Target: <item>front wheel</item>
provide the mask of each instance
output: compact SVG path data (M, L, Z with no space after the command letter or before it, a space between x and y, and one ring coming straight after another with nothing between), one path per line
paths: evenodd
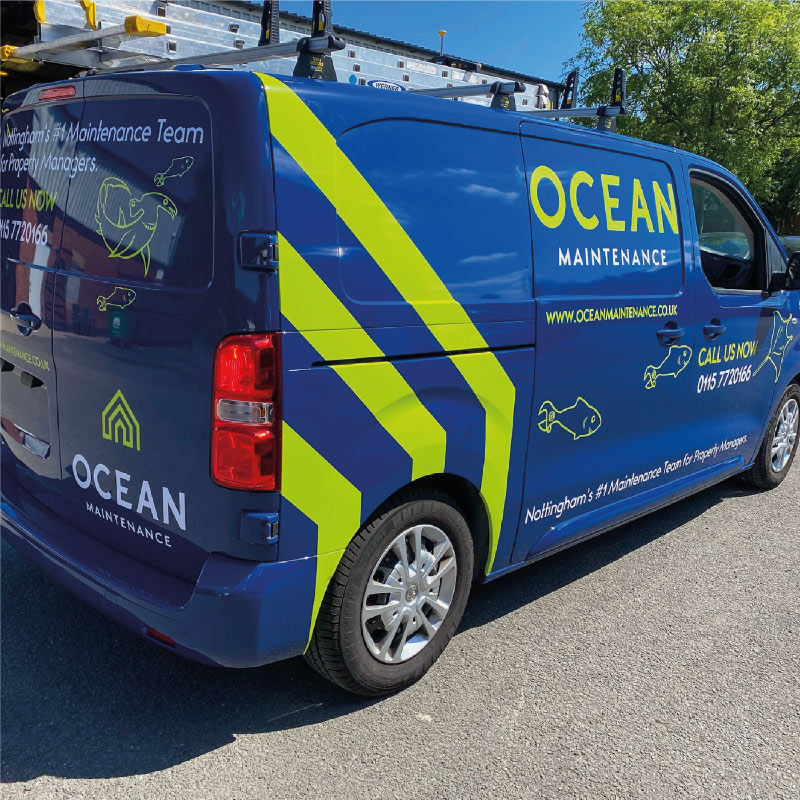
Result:
M434 663L455 633L467 602L473 574L473 545L469 529L454 500L441 493L428 491L424 495L414 491L398 498L397 504L362 529L348 546L323 600L306 659L315 670L344 689L360 695L377 696L399 690L419 679Z
M768 489L775 488L784 480L790 469L797 453L799 437L800 419L800 386L793 384L786 391L780 401L768 427L766 435L753 466L744 475L746 481L757 488Z

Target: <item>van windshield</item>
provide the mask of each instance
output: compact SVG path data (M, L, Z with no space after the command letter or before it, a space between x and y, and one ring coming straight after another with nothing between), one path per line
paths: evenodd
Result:
M60 268L88 275L122 281L198 289L207 286L212 278L213 185L211 129L208 112L200 102L182 98L144 97L87 100L80 125L63 133L77 142L61 249Z

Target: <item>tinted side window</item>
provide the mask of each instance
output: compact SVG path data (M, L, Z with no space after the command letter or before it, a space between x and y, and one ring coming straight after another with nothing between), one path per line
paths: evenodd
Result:
M461 302L529 301L532 295L531 254L525 180L518 137L512 135L432 123L396 120L375 123L349 131L340 140L341 147L392 213L457 300ZM340 223L341 265L343 288L357 302L398 302L397 293L369 267L369 257L352 234ZM424 287L420 287L420 299L424 299Z
M735 197L731 191L692 174L691 186L703 271L711 286L719 289L748 291L762 289L762 272L760 262L760 241L755 227L744 212L741 200Z
M88 275L122 281L200 289L210 283L212 267L212 222L213 190L211 129L208 112L202 104L191 99L147 97L88 100L79 127L67 134L77 141L76 168L70 187L60 263L61 267Z
M631 152L623 152L523 135L523 145L531 212L536 296L643 297L675 295L682 290L684 281L681 212L672 171L668 163ZM539 131L539 125L523 123L523 133Z

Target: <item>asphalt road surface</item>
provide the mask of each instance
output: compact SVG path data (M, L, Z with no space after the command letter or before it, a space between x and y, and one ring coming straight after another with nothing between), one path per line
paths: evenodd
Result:
M42 577L3 544L2 600L2 798L160 798L232 800L243 798L367 798L371 800L477 798L799 798L800 782L800 465L783 486L770 494L751 493L732 481L474 591L460 632L428 676L406 692L378 702L352 699L317 678L299 659L246 672L215 669L182 661L114 626Z

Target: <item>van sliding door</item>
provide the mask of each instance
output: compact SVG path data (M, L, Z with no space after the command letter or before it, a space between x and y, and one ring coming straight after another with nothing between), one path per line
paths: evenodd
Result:
M575 129L523 122L521 133L531 208L535 295L537 310L535 387L522 513L514 560L529 558L619 521L658 501L659 490L689 473L684 460L691 448L681 422L694 352L693 296L686 279L684 237L689 226L682 213L680 171L667 162L651 157L654 151L625 144L621 153L619 139L608 136L608 149L597 134L586 134L585 143L577 144Z

